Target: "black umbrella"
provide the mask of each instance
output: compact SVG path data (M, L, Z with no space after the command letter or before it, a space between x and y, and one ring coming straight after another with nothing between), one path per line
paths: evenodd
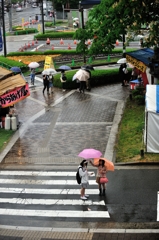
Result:
M85 65L81 67L81 69L88 70L94 70L94 67L90 65Z

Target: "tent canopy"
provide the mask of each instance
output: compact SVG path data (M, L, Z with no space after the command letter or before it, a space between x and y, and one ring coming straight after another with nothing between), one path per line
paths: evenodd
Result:
M1 80L9 76L13 75L13 72L2 67L0 67L0 80Z
M158 153L159 153L159 143L158 139L159 133L159 85L147 85L146 88L146 98L145 117L145 128L144 139L146 150L147 152Z
M23 77L19 74L15 75L14 75L3 80L0 80L0 96L4 94L9 91L13 90L18 87L25 86L26 84L26 83Z
M126 55L131 56L131 57L136 59L142 62L146 65L148 66L149 62L150 62L149 58L152 58L153 54L154 56L154 51L152 49L148 48L144 48L144 49L137 50L129 53L126 53Z

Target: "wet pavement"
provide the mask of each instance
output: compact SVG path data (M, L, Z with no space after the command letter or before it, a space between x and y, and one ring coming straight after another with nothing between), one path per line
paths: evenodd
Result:
M114 84L93 88L91 92L86 92L81 94L75 90L69 90L63 93L61 89L54 88L54 93L47 95L46 92L43 96L42 91L43 87L40 74L35 83L36 87L31 88L31 96L16 104L16 107L20 124L18 136L12 147L3 159L3 162L8 163L14 162L21 163L21 162L30 163L41 162L45 156L45 163L54 163L58 161L72 162L72 164L77 164L81 160L77 156L82 149L92 147L100 150L105 156L106 152L106 147L109 139L112 126L118 103L124 103L129 93L128 88L122 88L120 84ZM120 114L121 117L122 112Z

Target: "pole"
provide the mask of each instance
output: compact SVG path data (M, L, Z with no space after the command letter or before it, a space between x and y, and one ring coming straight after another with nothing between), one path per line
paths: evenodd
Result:
M84 23L84 19L83 10L83 6L82 8L80 4L82 3L80 1L79 3L79 7L80 7L79 11L81 12L81 16L82 28L83 30L85 28ZM85 65L86 62L85 49L86 45L85 47L85 41L84 39L83 46L84 44L83 53L83 61Z
M7 54L6 44L6 40L5 29L5 25L4 12L4 0L2 0L2 20L3 34L3 40L4 50L4 54L5 58Z
M11 4L12 6L11 0L9 0L9 10L8 14L9 18L9 31L12 32L12 9Z
M123 57L125 58L126 47L125 44L125 33L123 33Z
M42 29L43 35L45 33L44 24L44 19L43 6L43 0L41 0L41 8L42 22Z

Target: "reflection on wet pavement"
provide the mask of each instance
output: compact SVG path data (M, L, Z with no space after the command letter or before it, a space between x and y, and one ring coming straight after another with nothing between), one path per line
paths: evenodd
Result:
M65 158L66 161L70 159L78 159L77 155L83 148L94 148L98 149L104 154L110 133L118 101L126 100L129 91L125 88L123 89L119 84L115 84L93 88L91 92L86 92L85 94L81 94L75 90L71 91L62 92L61 89L55 89L53 94L47 95L48 94L43 95L42 90L43 86L42 85L31 89L31 96L16 104L16 108L18 112L20 122L22 123L20 128L27 124L27 129L23 135L18 137L19 138L5 157L5 162L11 162L13 158L15 162L38 162L38 158L41 161L51 162ZM29 122L30 118L41 111L43 108L45 111L33 121Z

